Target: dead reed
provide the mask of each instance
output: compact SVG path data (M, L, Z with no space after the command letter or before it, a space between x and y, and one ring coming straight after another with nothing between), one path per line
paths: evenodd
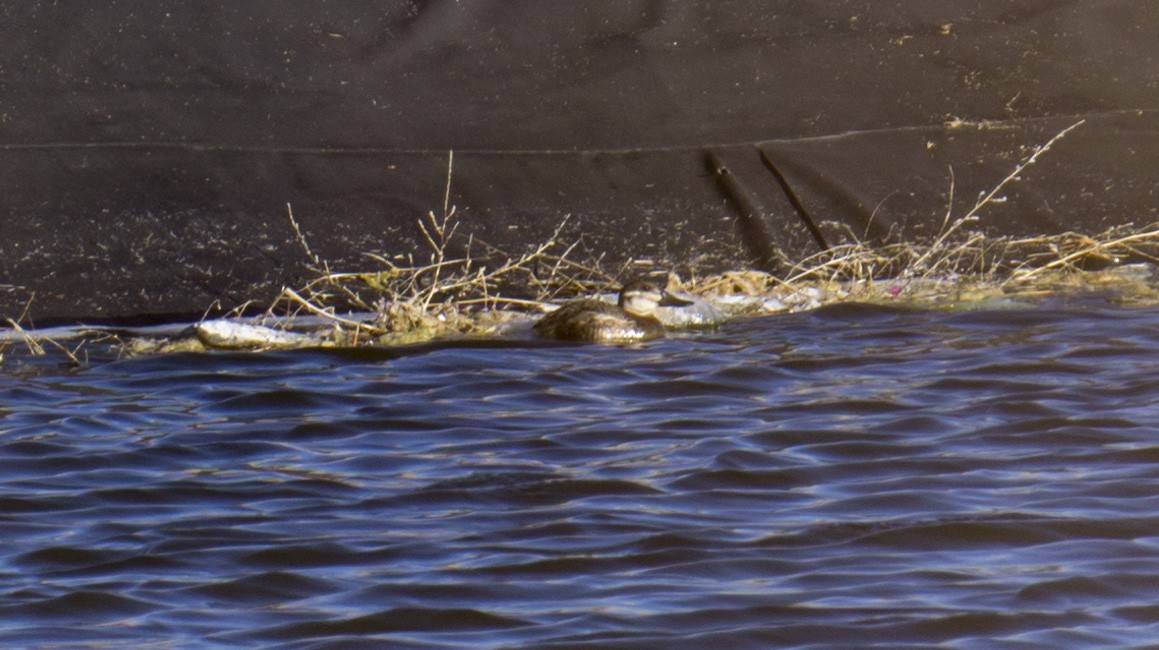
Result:
M308 313L328 319L348 342L400 342L465 333L487 333L497 314L536 310L555 297L614 287L623 270L604 270L598 260L573 261L578 241L567 245L560 237L568 218L564 217L549 239L519 254L510 254L460 232L459 214L450 200L454 166L453 151L448 159L442 214L431 211L416 222L426 249L401 265L380 254L366 254L378 269L336 272L312 250L287 205L292 227L319 277L297 289L285 288L276 304L292 313ZM759 271L735 271L676 282L684 290L711 298L725 295L784 296L802 293L831 300L937 300L984 291L994 293L1026 291L1038 281L1054 281L1058 273L1077 273L1111 266L1126 258L1159 261L1159 224L1120 226L1099 234L1067 233L1020 239L988 236L972 226L983 219L986 208L1002 200L1003 191L1064 137L1084 124L1081 120L1058 132L1017 164L1012 171L961 214L955 214L955 178L950 167L948 198L940 231L930 241L869 244L851 236L851 241L797 261L788 275L779 278ZM367 319L339 314L339 305L370 315ZM504 287L518 287L518 296L505 295ZM816 299L798 304L814 305Z
M86 364L87 357L83 350L87 340L81 340L74 348L70 349L56 339L39 332L28 330L20 324L26 321L31 304L31 300L25 306L22 314L17 319L5 318L4 320L25 346L30 355L39 357L46 356L50 350L54 350L62 354L69 365L78 367ZM0 363L4 362L4 352L13 342L13 337L2 337L0 341Z
M738 270L684 279L669 275L674 287L704 297L729 314L806 309L846 300L920 304L950 304L1004 297L1108 287L1140 303L1159 304L1155 270L1159 265L1159 222L1142 225L1126 224L1095 234L1071 232L1027 238L992 237L973 227L1007 187L1063 137L1082 125L1081 121L1064 129L1029 155L993 188L980 194L973 205L955 217L954 176L950 168L948 198L940 231L930 241L871 244L856 239L797 261L783 278L755 270ZM605 269L600 258L576 261L580 241L564 242L563 233L569 217L563 217L547 240L516 253L504 251L460 230L459 212L450 201L455 158L449 153L442 211L430 211L415 223L425 248L407 257L404 263L373 252L365 254L376 268L339 272L314 251L288 203L287 217L316 277L298 288L285 287L266 313L278 328L294 329L297 317L309 314L330 325L320 338L305 339L321 345L398 344L464 334L485 335L530 311L537 311L561 297L615 288L631 267ZM57 350L73 365L83 365L85 338L74 349L23 327L24 315L6 321L12 334L0 338L0 358L21 340L33 356ZM141 345L128 341L122 348L131 354L188 348L185 342ZM1117 273L1116 268L1125 260L1150 263L1139 272Z
M565 215L547 240L515 255L459 232L460 221L457 209L450 201L454 166L453 152L449 153L442 214L431 211L415 222L427 250L410 256L404 265L377 253L366 253L366 257L378 265L378 269L336 272L313 252L288 206L288 214L300 242L319 276L299 289L286 288L271 309L286 307L290 313L309 313L331 321L349 341L405 342L455 334L486 333L490 328L478 314L539 308L556 296L614 284L615 278L600 268L597 261L581 262L571 259L579 242L565 244L560 236L569 219ZM370 315L368 319L339 315L339 306ZM505 295L505 288L518 287L519 295Z

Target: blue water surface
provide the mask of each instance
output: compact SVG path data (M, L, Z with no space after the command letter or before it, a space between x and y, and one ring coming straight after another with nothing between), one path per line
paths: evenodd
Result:
M738 319L720 328L633 346L570 345L523 340L462 341L389 349L183 354L92 362L82 369L11 366L0 379L0 646L18 648L1050 648L1148 648L1159 642L1159 309L1116 307L1096 298L1069 298L1004 309L941 311L843 305L801 314Z

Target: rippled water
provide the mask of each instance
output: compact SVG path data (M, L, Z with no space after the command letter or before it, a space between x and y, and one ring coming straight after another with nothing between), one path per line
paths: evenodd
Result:
M390 350L178 355L95 363L84 370L0 374L0 645L4 647L591 648L1003 648L1158 647L1159 613L1159 308L1113 308L1092 300L1058 300L1031 307L967 312L914 311L855 306L734 321L720 329L632 347L555 345L529 341L457 343Z

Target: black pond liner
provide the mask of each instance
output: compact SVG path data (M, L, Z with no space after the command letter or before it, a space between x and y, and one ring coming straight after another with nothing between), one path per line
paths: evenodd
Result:
M270 298L310 277L307 255L286 213L289 204L313 251L339 270L368 265L364 254L426 254L416 220L443 205L449 151L455 150L450 199L461 217L460 232L514 253L548 239L568 214L561 237L612 263L644 258L657 267L712 269L775 266L847 240L917 240L937 235L953 193L953 213L962 214L1047 140L1082 121L980 215L978 227L993 235L1031 236L1156 222L1155 171L1159 166L1158 4L1143 2L993 0L950 3L898 2L602 0L577 3L534 0L282 2L272 0L205 6L167 0L131 0L111 6L37 2L0 8L0 179L0 315L36 322L165 321Z

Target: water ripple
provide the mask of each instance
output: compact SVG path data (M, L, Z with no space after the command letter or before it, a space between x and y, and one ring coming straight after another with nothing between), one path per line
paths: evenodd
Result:
M1159 428L1159 311L1062 303L1023 310L941 312L845 305L809 313L738 320L716 330L635 346L561 346L521 340L420 345L395 349L203 354L103 361L85 370L0 378L0 535L0 644L11 647L594 648L1090 647L1145 648L1159 637Z

